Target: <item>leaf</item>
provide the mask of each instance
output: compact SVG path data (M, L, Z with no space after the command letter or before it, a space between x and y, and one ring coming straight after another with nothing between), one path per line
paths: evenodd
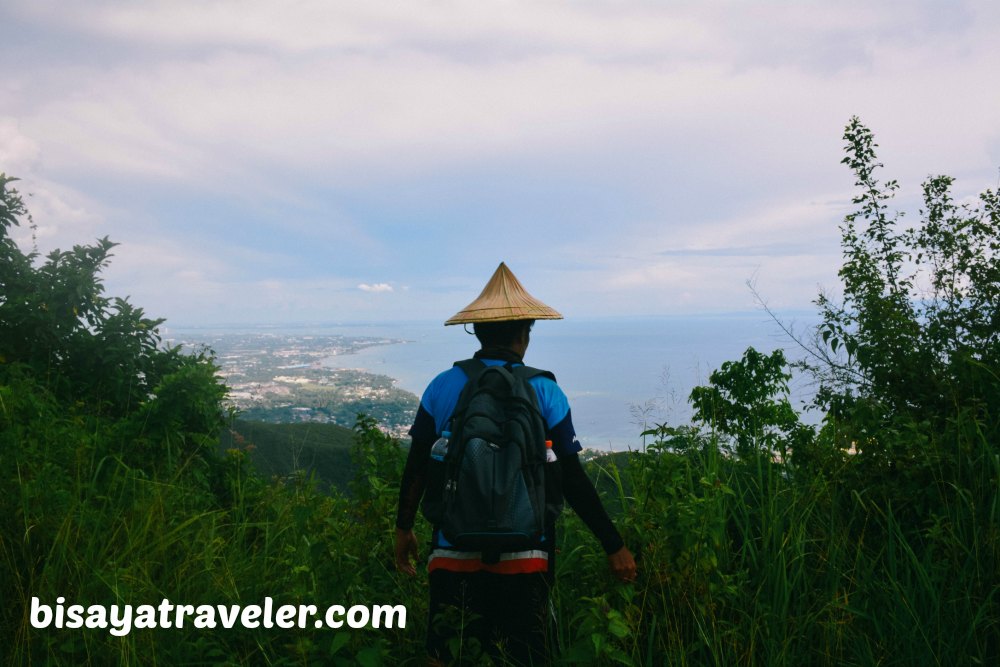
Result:
M331 642L329 653L329 655L333 656L345 646L349 643L350 636L347 632L340 632L335 634Z
M631 634L628 626L618 613L613 611L610 615L608 627L609 632L620 639L623 639Z
M358 664L364 667L377 667L382 664L382 657L378 648L374 647L367 647L359 651L356 657Z

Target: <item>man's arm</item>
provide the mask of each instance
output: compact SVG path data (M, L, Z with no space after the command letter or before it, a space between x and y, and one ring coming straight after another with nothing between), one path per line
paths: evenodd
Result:
M595 488L587 476L577 454L559 456L559 460L563 481L563 492L566 500L600 542L605 552L609 555L616 552L624 546L624 542L603 506Z
M578 452L583 449L577 439L570 409L565 395L556 383L543 380L539 382L540 400L544 397L546 404L553 406L554 410L545 416L550 426L547 436L553 441L553 450L556 454L560 467L564 497L600 542L608 557L609 566L615 576L622 581L635 580L636 570L634 559L604 508L594 486L586 474L578 457Z
M562 455L558 459L563 479L563 492L566 500L600 542L608 558L609 566L616 577L623 581L633 581L636 575L636 566L633 557L607 513L600 500L595 487L587 476L576 453Z
M413 426L410 431L411 443L401 481L396 522L394 555L397 569L409 575L416 575L413 561L418 558L418 544L412 529L426 483L426 475L430 452L436 437L434 420L421 404Z

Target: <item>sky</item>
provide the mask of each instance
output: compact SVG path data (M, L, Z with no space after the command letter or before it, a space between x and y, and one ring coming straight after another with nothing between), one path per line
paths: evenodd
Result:
M854 178L842 163L844 127L854 115L874 132L886 178L901 182L896 204L916 221L921 182L933 173L954 175L959 200L997 186L1000 173L1000 3L985 1L825 2L451 1L209 0L4 0L0 7L0 170L18 177L38 230L16 230L21 247L46 253L108 236L119 244L104 274L106 290L177 326L235 323L349 322L446 319L473 300L502 260L533 295L572 318L682 315L754 310L758 303L747 281L773 310L809 310L820 290L836 294L840 255L838 226L850 209Z

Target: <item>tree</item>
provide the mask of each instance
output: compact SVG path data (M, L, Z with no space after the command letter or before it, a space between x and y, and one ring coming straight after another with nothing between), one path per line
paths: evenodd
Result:
M182 354L180 347L164 347L157 327L165 320L147 318L142 309L132 306L126 299L106 297L100 275L116 245L104 237L92 245L77 245L68 251L54 250L39 264L37 252L24 253L10 235L13 227L32 222L20 192L11 185L18 180L0 173L0 376L1 383L17 371L29 377L72 413L115 421L123 441L161 440L169 433L171 443L213 442L222 423L220 402L226 390L215 376L216 369L210 354Z
M899 187L895 180L880 184L873 134L854 117L844 131L847 155L842 161L854 172L859 193L852 200L859 208L846 217L841 227L844 262L839 272L845 292L839 305L823 294L817 300L823 322L820 327L823 342L837 359L810 368L822 381L819 403L839 415L862 408L880 421L900 417L945 419L958 406L974 409L978 416L999 416L1000 400L996 372L1000 359L1000 205L997 192L987 190L979 196L979 205L956 204L950 191L954 179L947 176L932 176L923 185L922 219L915 227L899 230L902 214L889 212L888 204Z
M788 381L792 376L786 372L787 362L781 349L766 356L751 347L747 349L741 360L725 362L719 369L711 373L708 386L696 387L689 397L695 409L694 419L711 425L720 433L731 439L738 454L745 455L760 451L780 455L783 460L797 442L805 442L813 436L812 429L801 424L788 399Z

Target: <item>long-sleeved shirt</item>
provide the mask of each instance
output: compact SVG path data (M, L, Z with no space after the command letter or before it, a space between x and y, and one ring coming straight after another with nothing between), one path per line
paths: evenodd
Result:
M607 514L593 485L583 470L578 454L582 448L576 436L569 404L564 392L551 377L539 375L528 380L536 392L541 412L546 423L546 438L552 441L552 449L557 458L561 474L561 490L564 498L600 541L606 553L614 553L624 545L623 540ZM467 381L465 373L456 366L440 374L429 384L422 397L414 423L410 430L411 444L401 483L396 526L406 531L412 527L424 490L431 447L448 425L460 394ZM554 526L549 528L545 550L503 554L499 563L483 564L478 553L461 551L448 544L435 528L428 569L442 568L457 571L471 571L481 569L505 573L546 571L555 546ZM485 358L477 355L486 365L501 365L511 360Z

